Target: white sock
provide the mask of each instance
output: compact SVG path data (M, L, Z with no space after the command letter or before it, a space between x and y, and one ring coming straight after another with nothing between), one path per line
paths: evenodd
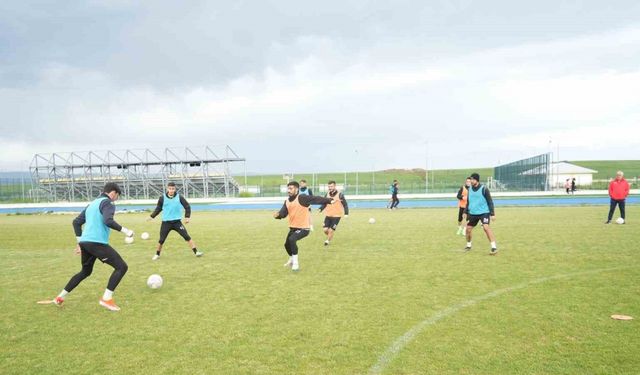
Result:
M467 247L471 247L472 245L472 243L471 242L467 242Z
M491 243L491 248L497 248L496 242L494 241L492 242Z
M106 289L103 295L103 300L107 301L112 299L113 294L114 292L110 290Z
M67 291L63 289L58 296L59 297L64 299L65 297L69 292L67 292Z
M293 264L298 264L298 255L296 254L297 255L292 255L291 257Z

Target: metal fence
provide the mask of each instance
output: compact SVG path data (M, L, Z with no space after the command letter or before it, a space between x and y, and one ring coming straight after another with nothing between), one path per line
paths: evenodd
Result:
M18 203L25 202L32 202L32 189L31 182L29 177L22 177L20 178L0 178L0 202L10 203L14 202Z
M546 191L550 188L549 184L550 180L549 177L551 170L551 153L547 153L499 166L494 168L494 183L498 190L519 191Z

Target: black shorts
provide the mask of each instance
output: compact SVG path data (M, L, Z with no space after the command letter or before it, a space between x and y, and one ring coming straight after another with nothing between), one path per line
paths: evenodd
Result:
M173 230L177 232L183 237L186 242L192 240L188 233L181 220L176 220L174 221L163 221L161 225L159 243L162 244L164 243L169 233L169 232Z
M462 222L463 220L463 216L465 211L465 207L459 207L458 218L458 222Z
M469 214L468 217L468 226L475 227L478 223L480 221L482 225L489 225L490 223L490 219L491 215L488 213L484 214L478 215L473 215Z
M109 245L95 242L80 242L79 245L81 249L81 262L82 266L92 268L95 261L97 259L104 263L108 264L115 268L118 265L124 263L124 261L117 251Z
M329 228L335 231L341 219L341 217L325 217L323 228Z

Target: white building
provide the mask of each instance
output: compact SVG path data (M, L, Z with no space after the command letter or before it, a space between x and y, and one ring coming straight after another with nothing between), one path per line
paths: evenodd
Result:
M550 179L550 185L553 187L564 187L565 182L568 178L570 182L574 177L576 180L576 185L581 186L590 186L593 181L593 175L599 171L579 166L565 161L561 162L556 162L551 164L551 170L549 175Z

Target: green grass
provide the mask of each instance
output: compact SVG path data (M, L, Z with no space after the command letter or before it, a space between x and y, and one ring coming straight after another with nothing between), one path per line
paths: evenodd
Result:
M367 374L396 340L417 325L439 316L432 324L426 325L381 369L384 374L636 374L640 367L639 302L640 259L637 246L640 206L629 205L627 225L603 225L607 207L501 208L493 226L501 252L496 257L488 256L488 240L476 229L473 252L461 253L465 241L455 234L455 209L354 210L341 224L329 249L322 247L323 235L317 230L300 242L301 271L297 275L283 268L286 223L270 219L270 212L197 212L188 228L205 257L196 259L174 232L169 238L161 261L151 262L155 242L139 240L126 246L120 233L112 233L112 242L130 266L114 297L123 310L114 314L97 305L111 270L97 263L93 274L68 296L63 308L36 305L35 301L55 296L81 265L72 251L75 240L69 215L0 216L0 301L0 374L85 374L89 373L194 374ZM144 214L118 214L116 220L139 233L147 230L157 240L158 222L146 222ZM146 276L160 272L166 283L160 290L146 288ZM615 313L632 315L637 319L626 323L609 319ZM313 215L317 228L322 220L317 213ZM378 219L374 226L367 223L369 216Z

